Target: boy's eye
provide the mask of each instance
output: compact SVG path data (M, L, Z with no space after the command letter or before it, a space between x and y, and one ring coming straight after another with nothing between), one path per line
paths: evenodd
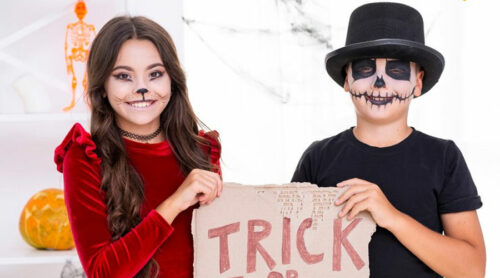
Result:
M358 71L359 72L365 74L367 74L373 72L373 68L368 66L364 66L366 67L359 68Z
M395 75L400 74L401 74L405 72L404 70L396 68L392 68L394 69L389 69L389 73L390 72L393 74L397 74Z
M386 71L387 75L397 80L410 80L410 64L408 61L394 60L390 60L392 61L387 61L386 66Z
M352 62L352 73L353 77L355 80L365 78L370 76L374 74L375 72L376 65L375 60L367 59L360 59L362 60L357 60Z

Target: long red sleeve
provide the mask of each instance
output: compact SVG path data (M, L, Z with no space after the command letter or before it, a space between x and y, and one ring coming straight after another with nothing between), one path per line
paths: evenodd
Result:
M184 179L177 162L167 143L145 144L124 139L132 164L143 177L146 197L142 207L142 221L128 233L116 241L112 241L107 222L105 195L101 190L100 158L95 154L95 146L90 136L79 124L76 124L56 150L55 159L59 171L63 172L64 182L65 200L77 251L83 267L88 277L134 277L152 257L160 264L160 277L192 277L193 249L190 225L191 221L192 207L180 214L170 226L154 209L177 189ZM213 163L219 164L220 146L211 140L214 147L209 150Z

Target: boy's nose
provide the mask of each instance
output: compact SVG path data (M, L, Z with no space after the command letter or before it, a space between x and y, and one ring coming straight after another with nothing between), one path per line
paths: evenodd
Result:
M377 76L377 78L374 84L375 87L377 88L381 88L385 87L385 82L382 76L380 77Z

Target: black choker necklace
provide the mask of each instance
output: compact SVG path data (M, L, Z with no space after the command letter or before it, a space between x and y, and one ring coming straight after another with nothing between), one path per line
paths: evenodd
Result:
M121 135L127 137L140 141L148 141L154 138L159 135L162 129L161 130L161 125L156 131L151 134L147 135L140 135L136 134L123 130L122 129L118 127L119 130Z

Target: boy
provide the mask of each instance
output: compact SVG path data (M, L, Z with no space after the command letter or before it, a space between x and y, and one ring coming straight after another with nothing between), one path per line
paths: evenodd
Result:
M346 46L329 53L326 58L326 67L330 76L350 94L355 108L357 120L356 126L327 139L315 142L305 151L299 162L292 181L297 182L309 182L324 186L349 187L335 203L343 206L339 216L351 220L361 211L368 211L378 225L369 246L370 266L371 277L484 277L486 256L483 238L476 211L482 204L462 154L453 141L441 139L427 135L407 125L408 110L411 100L427 92L438 80L444 67L444 58L440 53L424 44L423 20L418 11L406 5L394 3L371 3L357 8L351 15L347 35Z

